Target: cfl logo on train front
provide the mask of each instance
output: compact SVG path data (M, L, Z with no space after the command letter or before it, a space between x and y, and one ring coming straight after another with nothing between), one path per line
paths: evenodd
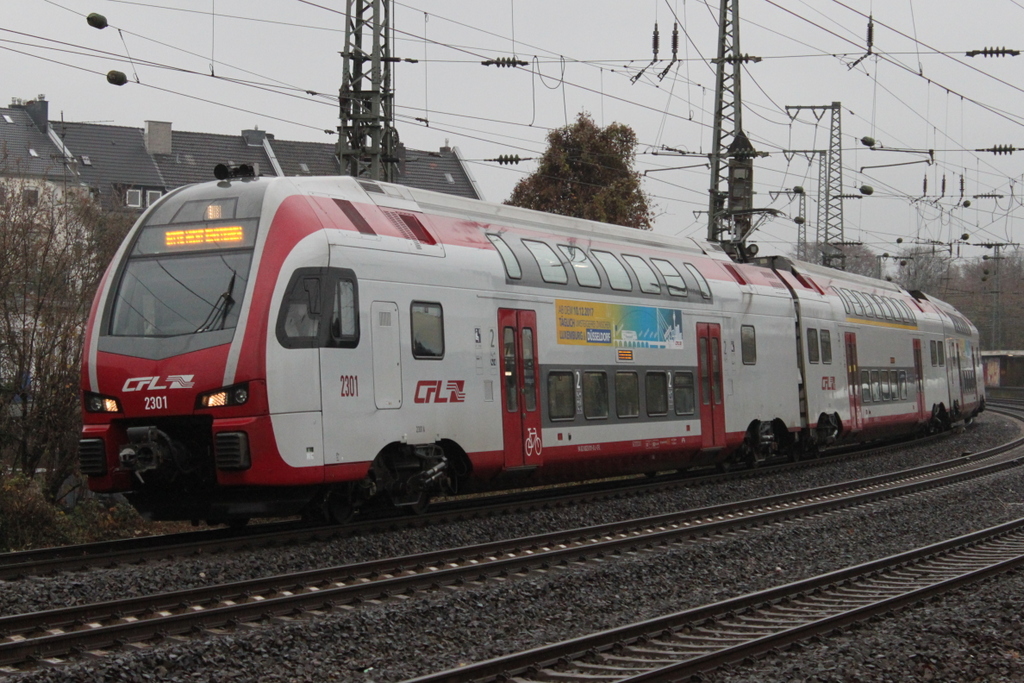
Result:
M189 389L194 387L194 375L169 375L162 379L168 384L164 385L160 384L162 377L158 376L136 377L127 379L122 388L122 392L149 391L171 389Z
M414 398L414 403L458 403L465 402L464 380L422 380L417 383Z

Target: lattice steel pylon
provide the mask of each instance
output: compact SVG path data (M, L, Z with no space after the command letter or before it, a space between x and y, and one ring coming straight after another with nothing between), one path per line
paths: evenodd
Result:
M339 139L337 151L343 174L390 182L394 180L397 157L398 138L393 121L393 92L391 86L391 67L390 8L392 0L347 0L345 48L343 53L343 80L340 92L340 114Z
M713 127L713 139L710 157L711 173L709 194L708 241L721 242L724 233L730 230L726 212L726 193L720 189L727 178L728 168L721 162L728 157L728 150L737 132L742 130L742 106L740 86L741 61L738 57L739 43L738 0L722 0L720 6L718 54L716 60L716 100Z
M787 113L794 119L796 115L790 111L812 110L819 118L827 111L831 111L830 124L830 143L826 154L822 156L819 168L818 211L816 246L821 254L821 261L823 265L843 270L845 266L845 255L841 248L845 244L842 191L841 118L841 102L834 102L830 105L810 106L786 106Z

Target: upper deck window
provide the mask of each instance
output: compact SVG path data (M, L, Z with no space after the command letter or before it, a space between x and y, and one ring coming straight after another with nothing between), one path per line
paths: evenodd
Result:
M688 292L685 282L673 264L668 261L660 259L652 258L651 261L660 272L664 278L667 285L668 293L673 296L687 296Z
M570 264L580 286L599 288L601 285L601 279L596 268L590 260L585 251L581 248L569 245L559 245L559 248Z
M632 269L638 280L641 290L646 293L653 294L661 294L661 286L654 272L651 268L642 258L632 255L623 255L623 258Z
M625 268L611 252L592 250L591 254L601 265L604 269L612 289L623 291L632 291L632 283Z
M546 282L557 284L567 284L568 280L564 267L552 248L545 243L537 241L524 239L522 241L534 257L540 270L542 279Z
M498 252L502 260L507 276L511 279L521 279L522 275L522 271L517 259L511 249L499 235L493 234L487 234L487 237Z
M712 293L709 284L701 272L692 263L685 263L684 265L690 273L694 276L697 281L702 297L706 299L711 299Z

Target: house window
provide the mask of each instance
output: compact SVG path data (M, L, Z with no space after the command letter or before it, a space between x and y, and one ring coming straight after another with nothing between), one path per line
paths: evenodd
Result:
M142 191L139 189L129 189L126 194L126 206L133 208L142 208Z
M162 195L162 191L156 190L148 190L146 193L146 205L150 206L154 203L159 200Z
M34 206L38 203L39 197L39 190L36 188L26 188L22 190L22 201L28 206Z

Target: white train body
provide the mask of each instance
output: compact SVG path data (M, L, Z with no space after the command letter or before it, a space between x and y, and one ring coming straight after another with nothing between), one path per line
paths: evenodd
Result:
M140 219L111 265L94 302L83 362L84 422L80 460L94 490L128 492L141 510L156 517L226 519L326 509L335 515L384 492L398 505L419 505L432 493L674 469L738 460L751 462L784 450L809 452L824 443L910 432L971 417L983 407L976 330L948 305L885 283L777 258L757 265L734 264L714 245L345 177L250 179L191 186L167 195Z

